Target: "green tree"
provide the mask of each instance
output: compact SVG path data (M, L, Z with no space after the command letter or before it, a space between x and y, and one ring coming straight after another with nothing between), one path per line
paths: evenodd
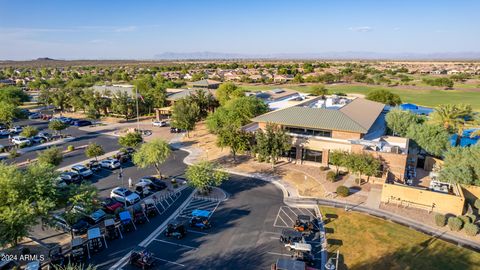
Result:
M346 164L351 172L357 173L358 178L358 182L361 183L362 179L361 180L362 175L367 175L368 177L372 176L376 174L380 168L381 164L380 160L379 160L371 155L364 153L350 153L348 158L349 160Z
M188 183L195 188L197 188L200 192L204 193L208 192L210 186L218 186L224 181L228 179L228 174L220 170L221 169L218 164L206 161L203 161L188 167L186 173L186 178L188 179Z
M419 124L420 120L417 115L409 111L404 111L400 109L395 108L388 112L385 119L388 127L393 133L400 136L405 137L410 126L414 124Z
M329 163L335 166L336 168L336 173L334 174L338 175L340 166L345 166L345 160L347 153L346 153L343 151L337 150L335 150L329 153Z
M233 127L225 127L220 130L217 134L217 146L222 147L229 147L234 160L235 162L237 153L241 154L251 149L252 135L249 133L237 128L232 126Z
M143 141L143 139L140 133L138 132L130 132L123 136L119 137L118 141L119 145L123 146L124 147L132 147L134 148L141 144Z
M103 155L105 152L101 145L100 145L96 143L91 143L86 147L85 151L85 155L89 158L95 158L97 161L98 156Z
M160 166L167 160L171 153L170 145L164 140L160 139L155 139L151 141L142 144L138 151L133 155L133 163L140 168L146 168L153 165L156 170L158 175L161 176Z
M14 104L3 101L0 101L0 122L3 123L10 125L18 114L18 110L16 106Z
M57 147L54 146L44 150L37 155L37 158L40 163L49 164L54 165L52 166L57 166L62 162L63 158L63 154L61 150Z
M402 102L400 96L389 91L384 89L380 89L378 90L374 90L367 93L366 99L377 102L392 106L396 106L401 104Z
M189 132L195 128L196 123L199 119L200 113L200 109L197 104L190 101L186 99L180 99L174 103L172 110L171 126L177 128L187 131L187 137L189 136Z
M225 104L230 100L234 99L235 98L241 97L245 95L243 90L235 85L236 84L229 82L227 82L220 85L216 92L216 97L220 104L220 105L224 105Z
M83 208L83 212L90 213L94 211L98 200L98 191L96 187L88 183L83 183L80 185L69 185L67 200L63 217L68 224L70 228L81 218L83 217L83 213L74 208L79 207ZM72 230L70 232L72 239L74 238L74 234Z
M289 150L291 146L290 144L291 140L284 130L273 124L268 123L265 131L261 130L257 131L255 135L256 143L254 147L254 151L258 156L259 161L266 161L271 163L273 169L278 159L285 151Z
M32 126L25 126L20 134L22 136L29 138L37 135L39 131L38 130L38 129Z
M0 100L5 102L8 103L18 106L25 102L29 102L30 98L23 90L17 87L11 86L6 87L0 88Z
M48 127L49 129L53 130L58 133L61 134L61 131L67 128L68 126L69 125L59 120L54 120L49 122Z
M465 185L473 185L480 186L480 164L478 161L480 157L480 145L478 144L471 147L451 147L444 153L444 162L441 170L439 173L440 180L444 182L464 184Z
M413 124L408 128L406 136L411 139L419 146L427 152L432 155L439 157L445 152L449 144L449 134L441 126L428 124Z
M325 100L325 95L329 94L328 93L328 89L323 85L317 85L312 87L311 94L315 96L321 96L323 100L324 98Z
M56 89L52 91L50 91L49 95L49 99L52 101L53 105L60 109L60 111L64 111L66 106L69 101L69 91L65 89L61 88L60 89Z
M431 116L431 122L437 124L442 125L447 131L451 132L462 133L465 125L468 119L473 119L473 113L471 105L465 104L444 104L446 105L441 105L435 109Z
M214 108L218 107L218 103L217 101L211 93L206 91L202 89L198 89L200 90L197 90L189 96L187 98L188 101L197 105L200 109L199 116L200 119L204 119L208 114L208 112L213 110Z
M0 245L4 246L8 244L16 245L22 238L27 236L32 226L36 224L40 218L46 218L50 210L54 209L57 197L54 179L59 175L52 166L44 164L31 164L24 170L19 169L16 165L7 165L0 162L0 192L2 192L2 199L0 202Z
M114 112L120 114L124 116L126 120L128 120L131 113L133 111L134 101L126 91L119 91L113 96L112 103L112 108Z

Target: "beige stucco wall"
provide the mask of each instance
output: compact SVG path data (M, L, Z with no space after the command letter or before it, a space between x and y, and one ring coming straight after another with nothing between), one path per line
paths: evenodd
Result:
M474 201L474 200L479 199L480 199L480 187L476 186L470 186L462 185L463 191L466 199Z
M402 202L402 205L407 205L408 202L410 207L425 209L432 209L433 205L433 211L444 214L462 215L464 206L465 199L462 193L458 196L414 188L402 185L388 184L385 183L382 190L381 201L387 203L398 203Z
M351 140L359 139L363 136L362 135L361 133L357 133L344 131L339 131L333 130L332 133L332 138L336 139L340 139Z

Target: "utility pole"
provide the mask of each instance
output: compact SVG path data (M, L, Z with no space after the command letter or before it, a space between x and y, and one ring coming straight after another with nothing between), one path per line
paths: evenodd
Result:
M120 171L118 176L119 180L120 178L122 183L122 188L124 188L124 180L123 173L123 169L124 168L120 167ZM125 207L127 207L127 203L126 198L127 197L123 196Z

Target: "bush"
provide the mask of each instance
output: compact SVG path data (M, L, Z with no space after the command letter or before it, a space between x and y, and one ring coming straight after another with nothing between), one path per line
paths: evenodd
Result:
M446 225L447 219L445 215L441 214L436 214L435 217L435 224L440 227L442 227Z
M476 224L468 223L469 224L465 224L464 229L465 233L470 236L476 236L478 233L479 229L477 225Z
M476 199L474 203L474 207L477 209L480 209L480 199Z
M450 229L450 230L455 231L459 231L461 230L463 225L463 222L460 218L456 217L450 217L448 220L448 225Z
M471 223L475 223L476 219L476 218L475 214L468 214L465 216L470 217L471 221Z
M337 187L336 192L339 196L343 197L347 197L349 194L349 188L345 186L342 185Z
M320 166L320 171L325 171L329 170L329 167L327 166Z
M19 154L16 149L11 149L9 153L9 158L12 159L13 159L20 156L20 152Z
M68 145L67 147L67 151L71 152L75 150L75 147L72 145Z
M460 218L463 222L465 224L472 223L472 221L470 217L466 215L462 216L457 217Z
M331 182L335 182L337 176L335 172L331 171L329 171L326 176L327 180Z

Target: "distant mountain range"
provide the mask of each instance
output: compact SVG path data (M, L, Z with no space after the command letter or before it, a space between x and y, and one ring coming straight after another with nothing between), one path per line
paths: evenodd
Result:
M229 60L234 59L314 59L337 60L393 60L480 60L480 52L457 52L435 53L386 53L364 52L357 52L353 51L345 52L304 53L287 53L265 54L250 54L228 53L210 52L206 51L204 52L189 52L185 53L167 52L155 55L153 59L164 60L218 60L225 59Z

